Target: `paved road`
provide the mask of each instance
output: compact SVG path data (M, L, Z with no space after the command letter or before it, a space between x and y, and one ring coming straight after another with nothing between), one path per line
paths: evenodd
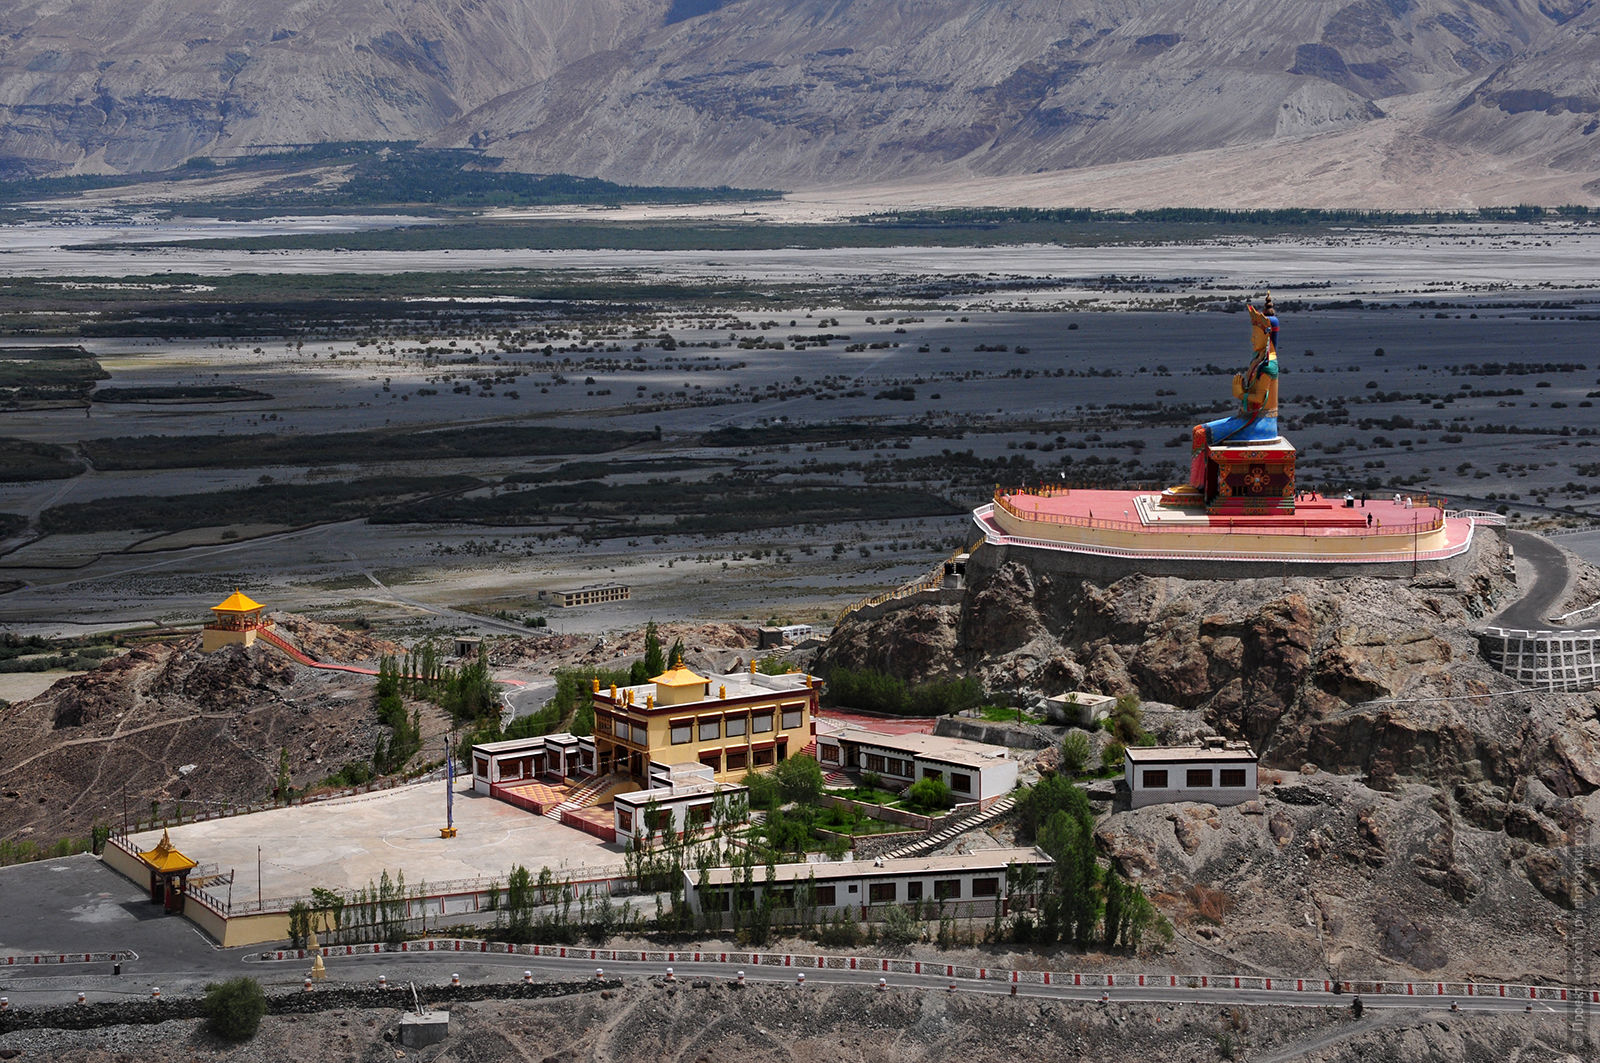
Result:
M47 949L133 949L139 957L124 963L122 976L111 976L109 963L0 968L0 992L17 1005L69 1003L83 990L91 1001L146 996L155 984L168 996L199 993L208 982L246 972L270 986L299 986L310 964L307 960L262 961L259 948L223 950L214 947L186 919L161 916L132 884L86 855L0 870L0 891L7 899L7 918L0 922L0 952L13 953ZM444 985L457 972L468 983L513 981L526 969L542 980L582 978L602 967L608 977L659 978L665 974L665 963L493 954L389 953L328 959L329 979L370 984L382 973L393 983L412 980ZM1346 1006L1350 997L1332 993L1132 986L1110 989L1110 1003L1193 1003L1281 1007ZM882 976L893 990L949 991L950 980L944 976L807 968L805 984L875 986ZM743 969L748 981L797 985L797 968L679 961L672 965L678 978L735 979ZM1103 994L1100 988L1018 984L1018 997L1097 1003ZM1451 998L1364 995L1364 1004L1375 1010L1446 1011ZM1463 1011L1513 1013L1526 1009L1526 999L1455 997ZM959 978L957 992L1010 995L1010 984ZM1549 1002L1538 1002L1537 1012L1556 1011Z
M1557 629L1547 618L1557 606L1565 592L1570 578L1570 566L1565 554L1545 538L1528 532L1508 531L1507 538L1519 560L1526 561L1534 572L1534 583L1515 601L1487 621L1487 625L1526 630Z
M309 967L309 961L260 961L255 951L218 951L211 962L188 964L147 958L125 965L123 978L31 969L6 976L2 985L14 1004L69 1003L81 989L91 1001L149 994L149 985L160 985L167 996L199 992L206 982L243 973L280 987L300 985ZM330 981L373 984L382 973L393 986L413 981L445 985L455 973L467 984L517 981L528 970L540 981L585 978L602 969L606 978L661 980L669 965L659 962L617 961L481 954L388 954L331 958L326 964ZM1239 1005L1276 1008L1348 1006L1351 996L1326 993L1221 988L1117 987L1107 991L1099 988L1018 984L1016 997L1086 1003ZM1368 994L1361 998L1370 1011L1448 1012L1453 1001L1464 1012L1514 1014L1528 1010L1525 999L1489 997L1439 997ZM890 990L949 992L952 980L943 976L806 968L804 986L876 986L882 977ZM679 980L706 978L732 982L743 972L748 982L800 986L795 968L680 961L670 965ZM1010 983L956 978L956 993L1012 996ZM1557 1006L1539 1001L1533 1007L1539 1013L1557 1012Z

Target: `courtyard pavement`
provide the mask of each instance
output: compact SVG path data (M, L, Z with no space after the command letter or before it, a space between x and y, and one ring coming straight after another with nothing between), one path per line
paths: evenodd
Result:
M408 888L505 876L518 863L536 872L547 866L556 874L581 868L622 868L623 848L491 798L472 794L469 779L458 779L454 805L455 839L440 838L445 821L445 783L434 781L369 794L172 827L172 843L187 856L224 872L233 868L232 900L237 903L261 898L305 898L313 887L352 891L376 882L386 870L392 879L402 872ZM141 850L151 848L160 840L160 829L131 836ZM213 893L226 898L227 885L213 887Z

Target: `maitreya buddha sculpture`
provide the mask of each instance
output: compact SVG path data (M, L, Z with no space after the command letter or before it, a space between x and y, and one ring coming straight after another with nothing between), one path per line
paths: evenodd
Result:
M1232 387L1234 398L1240 401L1240 409L1233 415L1194 426L1189 479L1187 483L1166 489L1161 498L1164 505L1201 504L1204 499L1207 447L1272 442L1278 440L1278 377L1277 337L1279 324L1270 292L1261 310L1250 304L1245 304L1252 324L1253 357L1245 372L1233 376Z

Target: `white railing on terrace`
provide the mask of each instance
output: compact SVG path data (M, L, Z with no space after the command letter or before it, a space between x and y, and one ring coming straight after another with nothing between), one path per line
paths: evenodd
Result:
M1506 515L1493 511L1479 510L1447 510L1445 514L1447 519L1469 519L1480 525L1489 526L1505 526L1507 522Z
M1009 534L997 526L987 522L991 515L985 506L975 512L974 519L986 532L986 541L996 545L1014 545L1100 556L1148 560L1221 560L1271 563L1287 562L1316 564L1389 563L1412 560L1425 561L1450 559L1466 552L1471 546L1470 535L1459 545L1412 552L1356 553L1340 554L1280 553L1255 555L1215 549L1165 549L1155 550L1108 546L1103 544L1041 539Z
M1025 510L1011 500L1018 497L1047 498L1050 494L996 489L993 504L1018 519L1035 523L1101 530L1165 534L1193 533L1219 530L1222 525L1164 524L1147 524L1141 521L1044 512L1037 509ZM1425 521L1418 519L1411 522L1359 528L1332 526L1303 518L1297 522L1291 515L1273 515L1273 524L1259 528L1258 534L1278 536L1293 534L1323 538L1333 536L1367 537L1408 535L1439 530L1445 526L1446 512L1435 508L1436 515ZM1416 514L1430 508L1427 496L1416 501ZM1233 528L1233 518L1229 516L1229 529Z

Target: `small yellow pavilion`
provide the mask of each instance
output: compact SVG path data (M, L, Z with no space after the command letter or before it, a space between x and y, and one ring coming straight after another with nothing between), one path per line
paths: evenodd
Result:
M210 653L229 645L242 645L248 647L254 643L257 630L271 622L262 618L264 607L236 589L231 596L210 609L214 615L214 620L203 628L202 652Z
M671 669L648 680L656 686L655 703L661 706L669 706L701 701L709 696L710 680L695 673L686 667L680 658L674 661Z
M149 870L149 883L151 902L162 904L167 912L182 912L188 875L197 865L197 861L187 857L173 845L168 832L164 830L160 841L152 850L138 852L139 859Z

